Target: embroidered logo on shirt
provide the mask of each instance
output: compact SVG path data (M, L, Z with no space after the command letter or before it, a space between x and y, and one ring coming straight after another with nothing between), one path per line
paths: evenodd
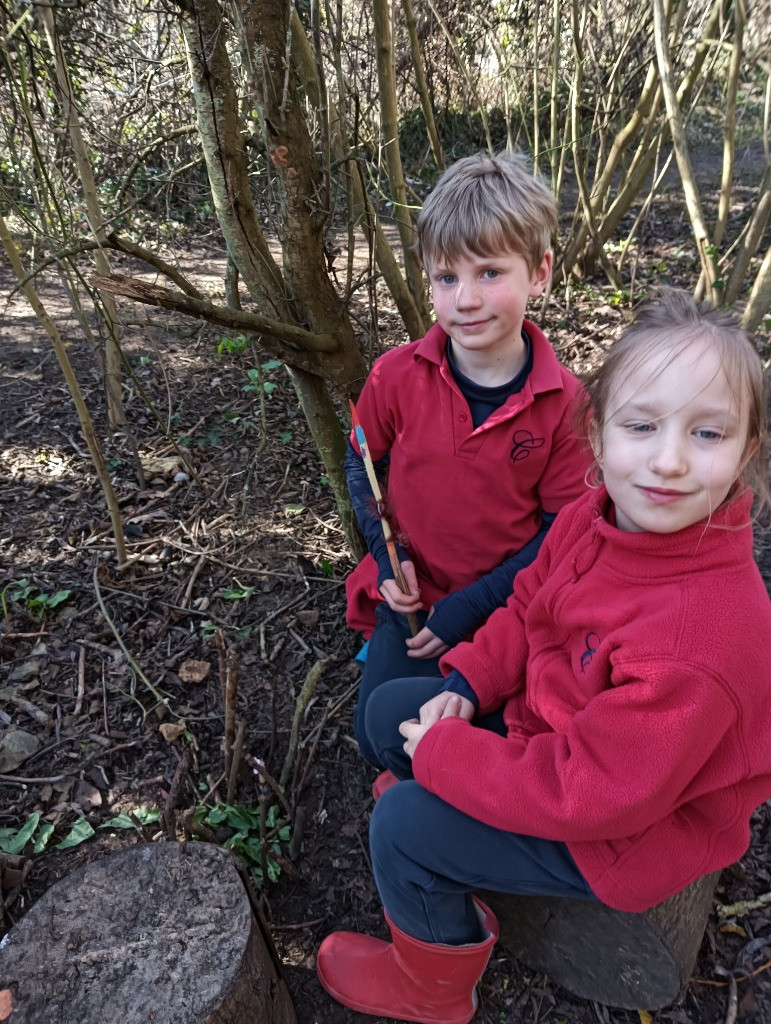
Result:
M584 638L585 642L586 650L581 656L580 660L581 670L581 674L585 673L586 667L590 665L593 657L600 643L600 637L594 632L588 632Z
M530 431L524 430L517 430L512 437L513 447L510 454L510 459L515 462L528 458L532 451L542 447L545 442L545 437L536 438Z

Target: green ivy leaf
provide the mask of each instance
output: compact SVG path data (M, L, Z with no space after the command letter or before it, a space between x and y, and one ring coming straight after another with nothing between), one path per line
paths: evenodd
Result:
M55 848L61 850L68 849L76 846L91 838L95 834L95 830L85 818L80 818L62 842L56 844Z
M160 810L143 806L141 806L131 811L140 825L147 825L152 824L158 821L160 817ZM134 823L128 813L121 813L108 821L100 825L99 828L107 828L130 829L135 827Z
M40 818L40 812L33 812L24 825L14 836L4 840L0 840L0 848L6 853L12 855L17 855L21 853L33 835L38 825Z
M47 822L41 828L35 841L33 852L35 854L42 852L45 848L54 832L54 827L53 823Z

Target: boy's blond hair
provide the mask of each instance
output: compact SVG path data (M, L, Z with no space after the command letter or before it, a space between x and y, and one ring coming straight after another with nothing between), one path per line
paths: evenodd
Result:
M549 189L534 176L524 156L518 153L503 152L493 156L479 154L461 159L445 171L427 198L417 221L418 252L425 267L440 259L455 260L465 251L481 256L513 252L523 256L532 272L540 265L558 226L558 210L555 198Z

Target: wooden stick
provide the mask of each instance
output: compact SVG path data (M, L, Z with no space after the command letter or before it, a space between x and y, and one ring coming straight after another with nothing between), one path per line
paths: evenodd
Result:
M382 510L383 499L381 490L367 442L353 402L349 400L352 417L352 421L367 475L378 508L380 520L393 573L397 584L402 593L409 595L410 590L400 564L391 528L388 520ZM407 618L413 638L419 632L420 628L416 615L408 612Z

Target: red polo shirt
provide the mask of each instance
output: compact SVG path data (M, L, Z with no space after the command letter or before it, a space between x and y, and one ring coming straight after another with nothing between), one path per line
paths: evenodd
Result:
M587 448L575 436L572 420L579 383L558 361L550 344L538 327L526 320L522 326L532 343L533 365L524 387L474 430L468 405L452 375L446 357L447 334L436 324L422 340L388 351L374 363L356 407L374 461L390 453L388 504L392 527L415 564L424 607L480 578L517 552L539 531L541 509L552 514L585 492L584 474L589 463ZM377 588L377 565L368 554L347 580L348 624L369 634L374 626L374 608L382 599Z

